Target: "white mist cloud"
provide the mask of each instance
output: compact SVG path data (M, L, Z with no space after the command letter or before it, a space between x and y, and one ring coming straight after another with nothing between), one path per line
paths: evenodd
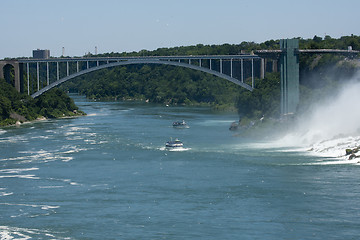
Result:
M359 107L360 101L360 73L350 81L346 81L338 93L330 96L325 100L316 104L311 110L299 118L295 128L284 138L280 141L287 145L300 146L309 146L324 141L351 136L356 136L360 134L360 111Z

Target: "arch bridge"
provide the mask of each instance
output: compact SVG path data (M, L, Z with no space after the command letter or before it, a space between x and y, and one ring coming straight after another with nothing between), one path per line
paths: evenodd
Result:
M256 61L260 62L260 57L256 55L221 55L217 56L209 55L204 56L159 56L137 57L93 57L71 58L30 59L21 59L17 60L18 64L26 65L27 87L27 91L30 96L30 84L31 78L30 73L31 65L36 65L36 78L35 78L37 89L31 96L35 98L54 87L69 80L91 72L106 68L136 64L162 64L183 67L200 71L214 75L252 91L254 87L254 68ZM251 73L249 74L251 78L251 84L246 83L245 69L249 69L251 65ZM46 68L46 76L41 81L40 73L40 67ZM50 71L55 71L56 68L56 79L51 79L50 75ZM67 75L60 77L60 70L64 71L64 67ZM244 67L245 63L248 67Z

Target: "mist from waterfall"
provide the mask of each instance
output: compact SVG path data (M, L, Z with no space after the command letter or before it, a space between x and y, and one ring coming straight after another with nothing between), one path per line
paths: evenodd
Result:
M304 147L313 152L319 153L325 156L336 157L345 156L345 148L352 148L360 145L360 112L358 105L360 102L360 73L358 73L351 80L347 81L339 88L337 92L330 95L325 99L314 104L309 110L298 117L294 127L288 131L286 135L277 142L283 146Z

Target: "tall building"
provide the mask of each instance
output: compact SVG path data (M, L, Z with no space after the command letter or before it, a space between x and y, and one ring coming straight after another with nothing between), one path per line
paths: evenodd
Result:
M46 50L36 49L38 50L33 50L33 58L40 59L45 59L50 58L50 50Z

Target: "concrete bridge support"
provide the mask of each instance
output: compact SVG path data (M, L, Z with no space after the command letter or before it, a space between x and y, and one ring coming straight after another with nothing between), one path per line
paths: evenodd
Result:
M278 72L278 61L276 60L272 60L272 72Z
M280 57L281 69L281 114L286 115L296 113L297 108L299 101L299 39L281 39L280 42L281 53Z
M260 67L260 79L264 79L265 78L266 64L266 60L265 58L261 58Z
M24 88L23 69L23 63L19 63L18 61L0 61L0 78L4 79L9 83L13 85L17 91L22 93L24 92ZM14 68L14 82L11 81L11 69Z
M272 72L278 72L278 61L277 59L273 59L264 57L265 58L261 58L260 65L260 79L264 79L265 77L265 73L267 73L269 69ZM268 62L270 62L271 69L268 68Z

